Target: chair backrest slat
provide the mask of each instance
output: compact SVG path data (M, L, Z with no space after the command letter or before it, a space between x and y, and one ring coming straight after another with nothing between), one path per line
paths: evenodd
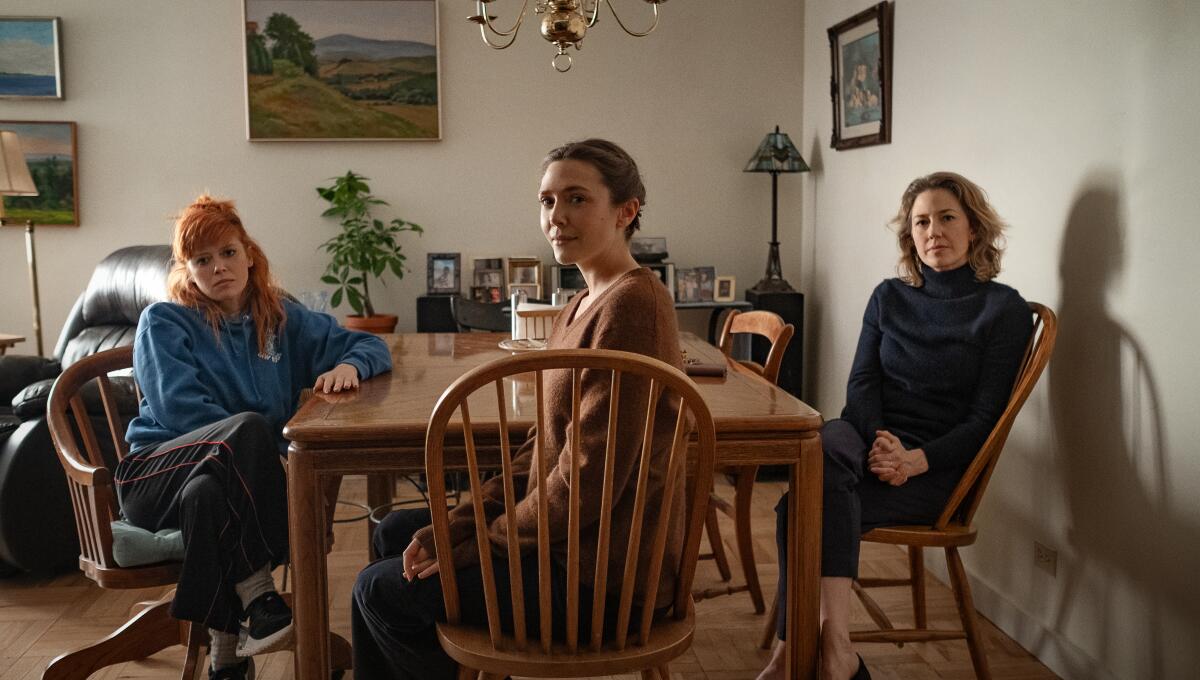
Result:
M578 649L578 639L580 547L580 486L578 482L580 472L581 406L582 368L574 368L572 374L571 407L570 480L567 550L566 644L569 651L573 653Z
M653 417L661 389L657 380L652 380L644 419L645 425L641 441L642 445L639 462L631 527L628 539L615 635L615 648L621 651L625 647L634 594L636 586L636 576L647 497L649 491L647 482L651 465L651 451L653 444Z
M524 589L520 556L520 547L515 510L517 502L513 477L511 446L509 438L506 402L503 379L494 380L498 409L499 432L506 524L508 540L508 556L510 580L509 586L512 606L514 633L517 649L524 652L527 648L526 618L524 604Z
M489 632L494 645L499 644L502 634L494 572L488 534L488 524L483 503L473 502L476 540L482 576L486 609L488 618ZM472 427L468 403L465 399L459 406L462 424L471 498L482 499L480 475L476 452L474 432Z
M681 404L677 416L668 459L668 471L660 506L656 530L647 577L647 589L644 595L644 601L648 604L642 608L639 643L644 645L648 641L661 572L674 496L674 490L686 457L687 417L687 409Z
M578 637L591 618L585 645L591 652L626 648L632 622L638 626L633 644L644 644L652 630L664 568L675 570L675 583L688 583L686 592L673 584L671 604L678 618L691 612L690 585L697 555L664 557L675 526L685 525L684 551L698 552L708 494L688 493L689 506L678 506L689 461L690 435L695 434L694 474L697 485L710 488L716 438L711 416L693 382L676 369L642 355L600 350L549 350L492 361L463 375L445 391L434 410L426 436L427 478L448 625L461 625L461 610L449 533L444 451L461 446L447 439L448 425L455 413L461 418L477 541L491 643L495 649L523 649L528 616L519 548L537 534L536 555L527 555L526 568L536 559L538 573L538 623L542 653L583 654ZM472 408L466 408L467 398L491 382L498 408L498 431L514 629L513 634L497 635L507 622L500 618L492 566L490 530L484 508L479 449L492 429L480 429L480 405L472 397ZM535 377L536 421L529 485L537 488L528 508L517 502L516 471L509 440L504 379L529 372ZM550 371L570 371L570 422L564 438L565 450L550 450L549 423L566 420L547 411L568 406L547 404L546 375L555 375L555 390L567 391L566 375ZM552 617L551 556L566 557L566 627L556 632ZM606 432L599 431L599 413L584 422L594 374L609 379ZM629 540L620 558L624 574L608 574L619 502L621 536L628 528ZM592 585L590 613L584 611L583 565L594 547L596 562ZM553 472L556 490L566 481L565 510L555 501L554 536L550 535L549 481ZM517 506L531 515L526 535L518 535ZM617 624L611 641L605 641L606 621ZM585 475L589 484L601 483L599 491L578 486ZM598 460L600 434L606 435L603 460ZM496 496L502 487L492 480L485 488ZM662 414L675 410L673 431ZM631 621L637 598L640 604L637 621ZM605 609L617 608L614 618ZM630 385L631 373L640 381Z
M101 375L97 379L102 402L117 461L123 460L127 453L127 446L116 400L112 392L112 383L107 375Z
M545 654L550 652L552 641L552 616L551 567L548 499L545 492L548 479L549 465L548 458L550 454L546 446L546 431L547 427L544 398L544 372L539 370L535 374L535 388L537 428L534 457L538 484L537 523L539 602L539 630L542 649Z
M621 372L612 370L603 481L600 505L596 569L594 580L593 605L590 648L594 651L601 651L603 635L603 625L607 601L607 588L608 566L611 536L611 518L613 503L613 479L616 456L615 452L617 441L617 418L619 403Z
M1033 316L1033 329L1005 409L982 446L956 486L934 526L937 530L943 530L952 522L970 525L1017 415L1030 394L1051 357L1057 336L1057 319L1052 309L1035 302L1028 302Z

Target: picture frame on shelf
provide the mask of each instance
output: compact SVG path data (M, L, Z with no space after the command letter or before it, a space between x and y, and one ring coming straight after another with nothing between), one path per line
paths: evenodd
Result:
M504 259L499 257L473 258L472 288L502 288L506 281L504 273Z
M440 49L437 0L242 0L247 139L251 141L323 141L340 140L386 141L441 140Z
M427 258L427 294L433 295L442 294L458 294L461 288L460 269L461 257L460 253L428 253Z
M710 266L678 269L676 276L676 300L680 303L689 303L712 302L713 298L715 279L715 268Z
M573 265L551 265L550 290L555 291L561 290L569 296L577 292L587 289L587 284L578 266Z
M503 301L502 286L471 286L471 299L479 302L496 303Z
M81 224L79 208L76 123L69 121L22 121L0 120L0 131L15 132L20 141L22 152L39 192L38 196L0 196L10 225L31 220L38 225L77 226Z
M525 292L534 291L530 298L538 299L542 298L542 286L541 261L534 257L509 257L506 261L508 292L509 297L514 291L513 285L528 286L533 288L524 288Z
M717 276L715 280L715 287L713 297L713 301L718 302L733 302L736 298L736 277L731 275L726 276Z
M668 291L671 299L676 300L676 266L672 263L665 262L644 264L641 266L655 273Z
M0 54L7 55L0 67L0 99L63 99L62 49L61 42L61 19L57 17L0 17Z
M885 1L868 8L833 26L827 30L831 52L831 95L833 112L832 149L841 150L890 143L891 121L892 5Z

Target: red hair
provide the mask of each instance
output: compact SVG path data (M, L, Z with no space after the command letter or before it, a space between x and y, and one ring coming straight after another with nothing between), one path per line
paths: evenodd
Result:
M266 353L269 336L280 331L286 321L280 293L271 276L268 261L260 246L246 231L231 200L216 200L208 194L203 194L181 212L175 224L172 246L173 262L167 281L167 292L170 300L202 312L210 323L215 334L219 334L219 324L223 315L217 303L200 291L188 272L187 262L200 249L217 245L232 237L241 241L251 262L245 295L250 313L255 323L259 353Z

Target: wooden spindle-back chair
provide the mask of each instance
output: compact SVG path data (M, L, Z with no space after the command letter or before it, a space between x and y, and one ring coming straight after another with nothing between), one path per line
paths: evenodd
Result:
M974 544L978 533L971 524L1014 422L1052 355L1056 339L1058 323L1053 310L1039 303L1028 302L1034 321L1033 329L1007 405L987 438L953 491L937 520L931 525L893 526L872 529L861 536L862 541L907 546L909 555L910 573L906 579L860 578L854 584L854 591L879 629L851 632L851 641L870 642L888 642L901 646L906 642L966 639L976 677L985 680L991 677L969 585L958 548ZM960 630L931 629L927 626L923 547L939 547L945 549L949 578L962 626ZM911 589L914 618L914 628L897 629L865 588L903 586ZM771 616L764 642L764 648L773 636L775 617Z
M129 453L124 437L127 423L118 410L118 380L134 381L132 377L112 378L110 374L131 371L133 363L133 347L127 346L96 353L71 365L56 380L47 403L49 430L66 475L80 543L79 566L84 575L104 589L139 589L174 585L178 580L181 562L165 562L124 568L114 560L112 522L121 518L113 479L116 464ZM42 676L43 680L82 680L104 667L144 658L179 643L187 648L181 675L185 680L204 677L202 649L209 643L205 627L171 617L169 610L174 594L173 588L157 601L139 603L126 623L98 642L61 655L52 660ZM345 640L335 635L331 636L335 668L342 670L350 668L350 647ZM111 440L112 451L106 454L93 423L98 407L103 414L105 440ZM132 386L138 402L142 398L135 382Z
M543 402L543 379L548 370L570 370L573 383L571 403L560 406L571 409L571 442L580 442L581 388L584 371L611 372L604 472L597 527L581 527L581 489L571 486L567 538L566 640L552 640L550 582L543 576L538 592L540 641L528 641L518 540L507 542L513 614L513 633L503 633L492 557L482 505L475 503L475 529L484 582L488 627L481 629L462 624L455 570L444 564L440 570L448 623L437 626L441 646L464 668L459 677L500 678L510 675L537 677L580 677L640 671L643 678L669 678L668 663L689 648L694 630L694 612L690 594L714 462L715 432L711 414L693 383L682 372L658 360L634 353L597 350L546 350L491 361L463 375L445 391L434 410L427 430L426 465L437 555L451 555L444 477L444 440L456 412L461 424L472 498L480 499L479 460L467 397L494 390L500 425L498 437L508 535L516 536L514 485L504 378L529 373L534 374L538 440L530 470L544 489L550 468L559 465L559 453L544 449L548 405ZM689 464L697 482L683 508L671 507L675 493L662 493L657 526L645 526L647 499L652 493L651 458L655 422L664 401L677 399L679 406L668 456L665 490L682 485ZM684 513L686 532L669 614L657 622L653 617L671 513ZM620 384L635 380L649 381L649 400L638 406L645 422L636 423L642 442L638 451L620 451L616 447ZM589 640L579 640L582 620L579 598L580 570L580 531L597 530L598 544ZM609 557L613 549L625 552L625 568L621 583L614 639L603 640ZM610 546L612 508L620 493L634 493L634 514L628 546ZM551 549L546 496L539 493L537 536L538 574L550 574ZM618 456L636 456L637 466L627 489L614 489L614 462ZM654 532L645 584L635 583L641 536ZM576 443L569 452L571 479L577 479L581 454ZM642 612L632 624L634 591L644 584ZM689 432L694 429L695 440L689 461Z
M765 603L757 571L751 532L751 500L759 466L733 466L721 468L724 472L734 478L735 500L732 506L714 493L711 497L705 525L712 553L701 555L699 559L714 559L722 580L729 581L732 577L715 513L719 510L734 520L736 540L745 581L743 585L697 590L693 595L697 601L721 595L749 592L755 613L760 614L765 610ZM769 311L754 311L743 313L733 309L727 316L720 338L719 347L726 356L731 356L736 335L746 334L764 337L771 345L763 365L749 360L739 362L772 383L776 385L783 358L795 330L793 325L785 322L779 315Z

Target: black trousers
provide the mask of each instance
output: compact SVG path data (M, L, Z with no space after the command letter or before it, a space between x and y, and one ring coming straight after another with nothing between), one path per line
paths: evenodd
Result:
M352 601L352 626L354 674L356 679L435 680L456 678L457 665L442 649L436 637L436 623L446 621L440 575L409 581L403 576L402 555L416 531L431 524L429 509L402 509L388 515L374 533L375 549L380 559L366 567L359 575L354 587ZM482 567L477 564L456 570L462 622L474 625L487 626ZM527 634L534 640L539 635L538 574L537 558L535 553L521 556L521 568ZM493 553L492 560L502 627L507 632L512 632L512 608L508 561ZM552 627L556 634L566 629L566 569L552 560L551 571ZM580 587L580 640L590 635L592 590L585 585ZM610 596L605 606L605 634L610 635L616 629L617 598ZM631 622L640 620L641 607L634 604Z
M274 433L261 414L242 413L128 456L118 465L115 477L122 513L129 522L151 531L172 528L181 528L185 547L182 569L171 611L174 617L199 623L216 630L237 633L243 609L233 586L264 566L282 564L288 557L286 479Z
M880 526L934 523L961 475L954 471L929 473L910 478L905 484L895 487L881 481L867 469L867 457L870 447L849 422L839 419L826 422L821 429L823 455L822 576L857 578L861 534ZM776 541L779 553L779 602L786 599L787 551L787 518L788 496L786 492L777 505ZM786 608L781 606L778 612L777 630L780 639L784 639Z

